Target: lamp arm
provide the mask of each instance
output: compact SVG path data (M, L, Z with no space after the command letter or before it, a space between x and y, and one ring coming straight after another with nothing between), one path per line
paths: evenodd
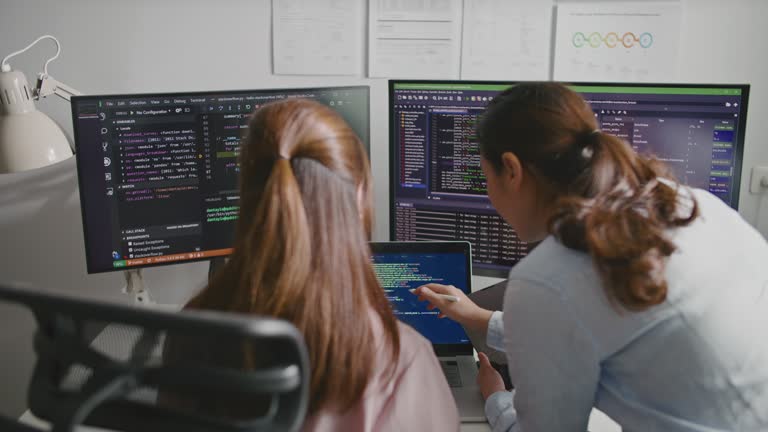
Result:
M50 95L54 94L69 102L71 97L81 95L82 93L75 89L64 84L47 74L42 73L38 75L37 85L33 92L34 95L37 99L44 98Z

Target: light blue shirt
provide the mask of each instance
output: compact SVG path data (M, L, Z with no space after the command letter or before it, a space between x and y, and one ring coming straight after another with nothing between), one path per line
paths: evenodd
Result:
M495 392L486 402L486 414L494 431L586 431L591 408L598 408L629 432L768 431L768 243L734 211L706 191L693 190L702 214L693 224L668 233L678 249L666 263L667 301L644 312L629 312L609 303L602 283L587 254L565 248L550 236L511 271L502 314L496 311L490 321L487 342L489 346L506 351L514 392Z

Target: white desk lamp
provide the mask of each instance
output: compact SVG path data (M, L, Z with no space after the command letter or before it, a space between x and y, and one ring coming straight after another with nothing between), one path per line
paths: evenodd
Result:
M69 158L73 154L69 141L60 128L51 118L36 109L34 100L54 94L68 101L71 96L81 93L57 81L48 75L48 64L59 56L61 49L58 41L54 36L46 35L37 39L28 46L5 57L0 65L0 174L16 172L43 167ZM56 43L57 49L56 55L46 61L43 73L39 74L36 87L31 89L23 72L12 70L7 62L10 58L26 51L43 39L51 39Z
M0 68L0 174L18 172L43 167L67 159L73 155L69 141L58 125L50 118L36 109L34 101L52 95L56 95L68 101L71 97L82 93L48 76L48 64L59 56L61 50L59 41L53 36L45 35L38 38L26 47L3 58ZM23 72L12 70L8 63L9 59L28 50L43 39L51 39L56 43L57 53L45 62L43 73L39 74L35 88L31 89ZM145 287L141 270L125 271L126 285L124 292L133 295L135 303L149 305L153 304Z
M50 118L36 109L34 101L52 95L56 95L68 101L71 97L82 93L48 76L48 64L59 56L61 50L59 41L53 36L45 35L40 37L23 49L5 56L0 64L0 174L18 172L42 167L67 159L73 155L69 141L59 126ZM43 39L51 39L56 43L57 53L45 62L43 73L39 74L35 88L31 89L23 72L12 70L8 63L9 59L28 50ZM144 285L141 270L131 270L125 272L126 283L125 292L133 295L136 303L153 304Z

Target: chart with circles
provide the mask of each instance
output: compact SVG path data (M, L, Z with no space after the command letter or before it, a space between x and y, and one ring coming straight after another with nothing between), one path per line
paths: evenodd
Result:
M680 5L675 3L657 4L635 2L619 4L594 3L588 4L564 3L558 4L557 11L553 79L567 81L667 81L677 76L680 22L681 13Z
M598 48L602 47L613 48L621 47L628 48L650 48L653 43L653 35L647 31L636 35L632 32L626 32L622 33L614 32L610 32L603 35L599 32L592 32L588 33L580 32L573 33L572 42L574 47L579 48L585 47Z

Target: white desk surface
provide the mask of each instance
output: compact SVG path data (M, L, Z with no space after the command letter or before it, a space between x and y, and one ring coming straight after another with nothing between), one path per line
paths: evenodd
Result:
M590 416L588 427L589 432L621 432L621 427L599 410L593 409ZM491 432L490 426L486 423L462 423L460 429L461 432Z
M489 432L491 431L489 423L462 423L460 429L461 432Z

